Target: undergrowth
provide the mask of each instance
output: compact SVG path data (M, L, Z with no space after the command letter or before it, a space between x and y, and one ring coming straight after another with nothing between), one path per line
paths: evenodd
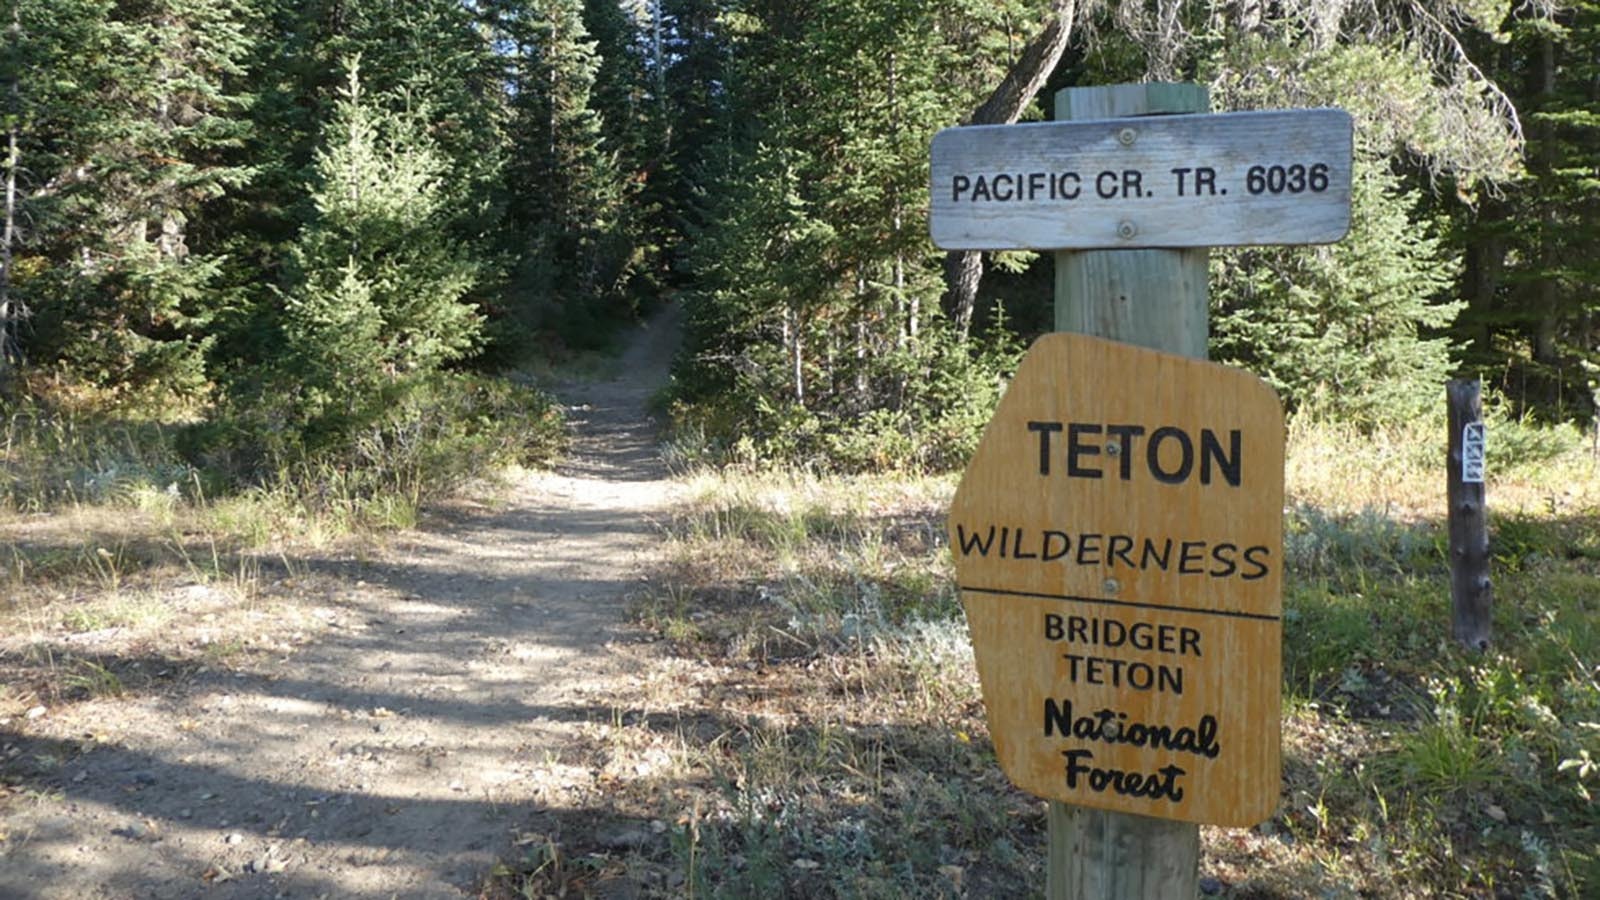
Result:
M1291 428L1284 643L1284 791L1277 815L1252 830L1203 828L1206 890L1231 897L1591 897L1600 887L1600 651L1600 473L1570 434L1521 434L1515 440L1549 451L1524 458L1491 455L1490 492L1496 640L1488 654L1462 652L1451 639L1442 441L1426 424L1367 434L1302 420ZM704 672L661 703L716 723L703 738L679 736L670 779L619 787L600 805L666 823L666 840L620 853L589 844L580 829L563 836L563 851L596 861L594 871L625 871L644 895L714 897L1026 896L1043 889L1044 804L1009 787L994 762L942 527L952 479L832 478L728 473L698 476L695 497L669 525L671 559L635 601L635 616L670 652ZM530 896L561 893L530 867L510 866L498 884ZM670 737L645 717L618 727L628 733Z
M84 393L12 407L0 421L0 633L24 641L49 634L152 636L172 620L178 633L201 632L205 658L224 661L234 640L195 618L216 619L234 626L260 612L255 605L268 566L275 593L295 594L296 565L280 549L289 543L320 545L339 538L413 527L422 509L514 465L540 465L560 450L565 430L557 410L543 393L505 381L458 374L422 383L340 446L315 453L274 449L261 432L242 432L226 419L208 419L192 408L182 420L166 420L124 403L96 403ZM20 703L122 693L119 673L92 663L23 659L0 652L0 677L19 681L0 715Z

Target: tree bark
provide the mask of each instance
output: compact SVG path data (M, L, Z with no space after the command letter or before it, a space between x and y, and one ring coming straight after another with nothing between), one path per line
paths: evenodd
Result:
M17 237L16 223L17 173L20 163L18 128L14 117L7 133L3 234L0 232L0 401L11 401L15 396L16 365L19 360L17 328L24 312L12 296L11 287L13 263L13 250ZM20 115L20 86L18 78L13 77L8 87L8 99L15 115ZM20 11L14 6L10 29L13 41L20 31Z
M1466 649L1485 651L1491 642L1492 586L1489 574L1489 545L1483 450L1486 443L1481 405L1481 383L1476 380L1452 380L1447 384L1448 456L1447 489L1449 549L1454 638ZM1468 441L1469 425L1475 434L1474 440Z
M1075 20L1076 0L1053 0L1049 14L1039 33L1029 42L1000 83L983 103L978 106L964 125L1012 124L1042 88L1057 65L1069 41ZM969 332L983 270L982 253L974 251L955 251L947 254L946 263L944 309L956 325L961 338L965 340Z

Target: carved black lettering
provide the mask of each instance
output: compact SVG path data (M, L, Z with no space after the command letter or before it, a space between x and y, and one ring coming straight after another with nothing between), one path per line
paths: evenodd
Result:
M1024 538L1024 529L1019 527L1014 533L1012 556L1013 559L1037 559L1040 554L1033 552L1023 553L1022 545Z
M1183 575L1198 574L1203 574L1204 570L1201 564L1203 561L1206 542L1202 541L1183 541L1181 545L1178 573Z
M1087 626L1087 621L1084 617L1075 615L1069 617L1067 621L1067 639L1071 642L1085 642L1085 629Z
M1202 655L1199 648L1200 634L1198 630L1188 627L1181 627L1180 632L1180 645L1179 650L1180 654L1191 654L1198 657Z
M1152 433L1147 448L1147 463L1150 471L1158 480L1168 484L1180 484L1187 480L1193 470L1194 460L1194 449L1192 441L1187 433L1175 426L1163 426ZM1178 456L1176 467L1164 468L1162 448L1166 444L1176 444Z
M1242 571L1240 577L1245 580L1256 580L1266 576L1270 572L1265 558L1271 555L1270 548L1263 546L1253 546L1244 550L1244 561L1252 570Z
M1101 470L1084 467L1079 464L1079 456L1100 455L1101 449L1096 443L1080 441L1083 435L1098 435L1103 431L1100 424L1074 422L1067 425L1068 445L1067 451L1068 477L1102 478Z
M1169 568L1170 558L1174 541L1170 538L1166 539L1158 551L1156 541L1146 537L1143 542L1141 558L1139 569L1148 570L1153 559L1158 569L1165 571Z
M979 556L987 557L994 542L997 527L990 525L985 536L976 531L969 535L966 531L964 525L958 524L957 529L958 544L963 556L969 556L976 552Z
M1041 560L1046 561L1052 561L1064 557L1069 553L1071 546L1070 536L1065 532L1054 530L1048 530L1043 533L1042 553ZM1057 542L1057 547L1052 550L1052 542Z
M1131 536L1125 535L1110 535L1108 542L1108 549L1107 560L1108 564L1113 564L1119 560L1129 568L1138 568L1131 555L1135 542Z
M1121 479L1125 481L1130 480L1134 451L1134 439L1144 434L1145 430L1144 426L1133 424L1110 424L1106 426L1106 435L1118 439L1119 473Z
M1103 535L1097 534L1080 534L1076 559L1077 565L1098 565L1100 561L1100 543Z
M1064 623L1062 618L1059 614L1047 613L1044 617L1044 632L1046 640L1056 641L1060 640L1064 633Z
M1158 678L1157 691L1180 695L1184 693L1183 677L1185 671L1180 667L1159 666L1157 670Z
M1069 737L1071 729L1071 701L1059 706L1053 698L1046 698L1044 702L1044 735L1048 737L1057 734Z
M1241 451L1242 435L1239 429L1229 430L1229 448L1225 453L1216 434L1210 429L1201 429L1201 483L1208 485L1212 482L1212 466L1214 461L1227 484L1236 487L1241 485Z
M1235 573L1238 567L1236 559L1236 554L1239 549L1236 544L1225 542L1216 545L1212 548L1211 556L1216 565L1211 568L1208 573L1211 577L1218 578L1227 577Z
M1062 423L1058 422L1028 421L1027 425L1028 431L1039 433L1039 474L1047 477L1050 473L1050 453L1051 435L1062 430Z

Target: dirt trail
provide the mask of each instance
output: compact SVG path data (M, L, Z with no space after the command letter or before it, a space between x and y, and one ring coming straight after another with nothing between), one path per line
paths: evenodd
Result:
M561 751L584 722L610 714L601 698L626 692L626 669L611 643L659 535L654 523L675 493L657 454L646 401L663 382L678 330L675 306L638 333L610 379L558 386L557 394L574 409L575 445L568 463L515 484L496 509L457 512L365 559L289 560L343 582L334 596L307 599L312 617L326 625L317 638L282 657L232 672L210 669L163 693L88 701L0 730L0 762L39 760L28 779L34 795L0 817L0 898L460 897L509 851L512 832L553 795L551 785L562 780Z

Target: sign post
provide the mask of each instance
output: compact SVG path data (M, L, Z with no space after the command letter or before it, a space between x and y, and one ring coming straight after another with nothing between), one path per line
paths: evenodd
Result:
M1447 383L1447 418L1449 430L1447 500L1454 638L1465 648L1484 652L1490 645L1492 633L1492 584L1489 574L1489 547L1485 477L1486 461L1486 430L1482 412L1480 381L1459 379Z
M932 162L933 238L946 249L1056 249L1056 329L1031 349L982 440L952 505L950 534L998 759L1015 784L1050 801L1047 897L1164 898L1196 896L1200 823L1252 825L1271 815L1279 792L1283 428L1282 411L1268 386L1248 374L1208 363L1207 247L1215 245L1333 242L1348 228L1352 146L1349 116L1335 110L1208 116L1206 90L1188 83L1066 89L1056 96L1056 122L1037 126L952 129L935 137Z

